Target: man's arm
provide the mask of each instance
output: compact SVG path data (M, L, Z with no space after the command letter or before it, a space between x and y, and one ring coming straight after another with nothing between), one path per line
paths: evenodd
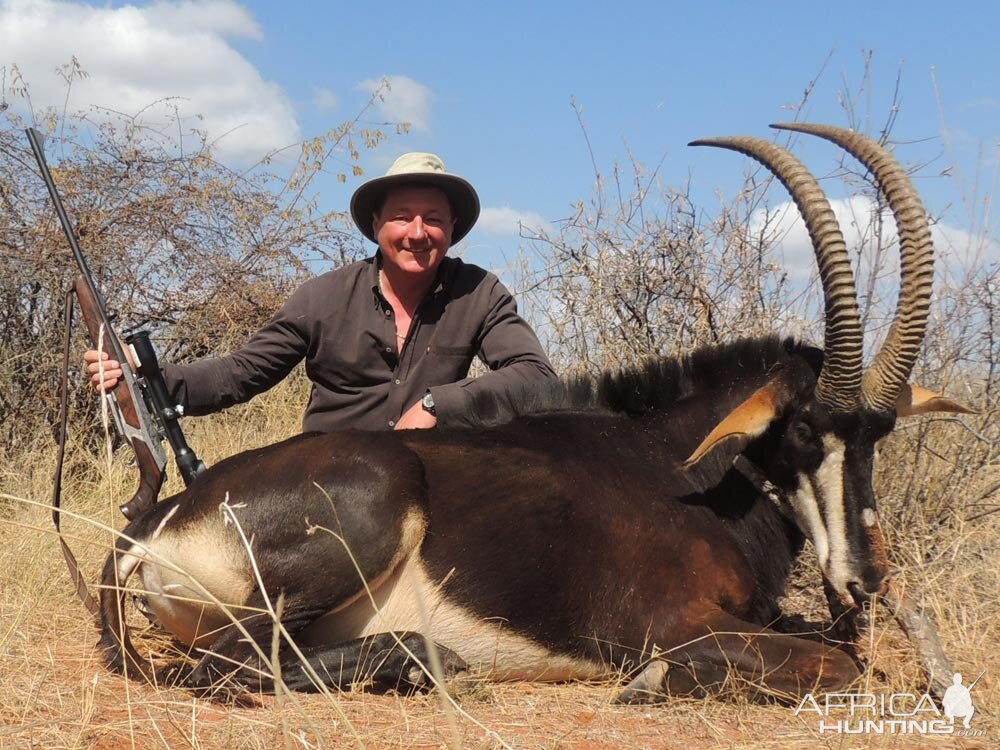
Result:
M430 387L438 420L447 424L451 417L464 413L471 398L481 393L491 393L499 396L518 390L527 384L541 380L556 379L557 375L533 330L517 312L516 302L510 293L499 280L491 276L488 309L483 321L480 337L479 356L492 371L478 378L465 380L452 384Z
M297 290L276 315L241 348L225 356L205 359L183 365L165 364L161 367L170 396L190 415L204 415L247 401L277 384L306 356L310 334L309 296L308 282Z
M256 333L244 347L225 356L200 360L185 364L159 363L170 398L182 407L187 415L204 415L244 402L281 381L305 355L306 341L301 332L287 322L284 309ZM89 349L84 354L85 366L94 387L100 393L112 390L122 376L122 364L110 358L107 353ZM130 366L134 367L129 350L125 348Z

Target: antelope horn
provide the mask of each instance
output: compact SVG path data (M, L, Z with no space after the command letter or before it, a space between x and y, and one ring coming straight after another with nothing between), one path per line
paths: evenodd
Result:
M749 137L727 137L696 140L688 145L721 147L737 151L751 157L769 169L788 190L802 215L817 258L825 302L825 349L824 362L816 387L817 400L835 411L850 411L857 408L862 375L863 340L853 275L844 239L833 211L823 191L814 177L800 161L785 149L767 140Z
M831 141L850 153L869 169L887 200L896 220L899 236L901 260L901 286L895 317L882 348L863 377L861 399L864 406L880 411L893 411L897 396L908 379L919 352L926 328L933 282L933 245L927 216L915 188L903 169L887 149L868 138L852 131L830 126L790 123L772 125L771 127L811 134Z

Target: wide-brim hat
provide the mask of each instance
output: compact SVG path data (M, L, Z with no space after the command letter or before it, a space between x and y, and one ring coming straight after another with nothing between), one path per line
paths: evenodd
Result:
M455 221L452 237L452 244L459 242L472 228L479 216L480 206L478 195L470 183L463 178L445 171L444 162L436 154L421 152L409 152L396 159L384 176L373 179L361 185L355 192L351 200L350 208L353 221L364 236L377 243L373 230L373 217L376 207L380 207L389 188L399 185L424 185L441 189L448 197Z

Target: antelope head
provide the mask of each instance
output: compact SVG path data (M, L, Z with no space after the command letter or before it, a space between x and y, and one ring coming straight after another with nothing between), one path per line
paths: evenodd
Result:
M843 235L827 198L814 177L793 154L769 141L748 136L703 139L691 143L735 150L752 157L771 171L790 192L805 222L817 258L825 305L824 360L818 376L802 362L792 362L723 419L684 464L692 467L723 441L738 440L742 449L767 432L777 447L761 458L763 475L780 489L788 514L814 545L827 584L846 607L885 590L889 577L889 564L872 484L875 445L893 430L897 417L933 411L970 412L968 408L907 382L925 335L933 278L933 247L927 215L909 177L887 149L863 135L827 125L783 124L772 127L812 134L832 141L863 163L871 172L894 215L898 229L901 257L901 286L894 320L882 347L866 371L863 367L863 335L853 274Z

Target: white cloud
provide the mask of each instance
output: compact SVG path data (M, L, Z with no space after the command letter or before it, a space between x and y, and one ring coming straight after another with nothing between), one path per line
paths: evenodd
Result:
M431 101L434 96L428 87L406 76L385 76L380 79L367 79L358 84L358 88L371 94L381 89L384 83L388 81L388 89L384 91L382 100L376 103L376 107L382 116L393 122L407 122L417 132L430 132Z
M331 111L336 109L339 105L339 99L334 92L325 88L317 88L314 93L313 104L316 108L322 111Z
M520 225L524 225L530 230L534 230L549 224L544 218L536 213L528 211L519 211L507 206L501 207L483 207L476 225L477 231L502 235L520 235Z
M751 216L750 224L752 236L759 237L763 231L766 238L774 242L774 248L780 255L782 264L792 279L805 280L816 272L815 255L803 221L794 203L788 201L768 210L760 209ZM938 258L952 268L969 268L974 264L996 262L1000 257L1000 246L992 239L975 235L963 229L939 221L932 226L932 236ZM874 236L876 204L870 197L854 196L843 200L831 200L830 204L839 223L852 261L856 263L859 248L874 248ZM885 207L882 218L882 244L890 251L884 258L881 266L883 270L893 272L898 268L898 249L895 245L897 237L895 222L890 211ZM872 252L862 252L863 258L870 263Z
M750 218L750 230L753 237L758 239L763 233L766 244L772 243L790 277L797 279L807 279L816 271L816 264L814 251L805 226L796 206L791 200L767 209L757 209ZM856 249L869 235L874 208L873 203L868 197L855 196L844 200L831 200L830 204L840 225L849 252L854 259Z
M29 86L32 103L37 108L51 105L62 106L66 91L62 80L52 72L75 56L90 77L73 82L69 106L71 112L96 106L132 115L162 99L176 97L169 106L177 106L186 123L207 131L211 140L225 135L215 146L220 157L240 160L257 159L267 151L299 141L300 133L291 104L279 86L263 79L258 70L228 43L231 38L261 40L262 31L250 12L232 0L158 2L148 6L99 7L57 0L0 0L0 65L18 64ZM171 112L167 104L160 104L143 113L144 120L152 125ZM91 119L102 117L98 110Z
M143 12L151 23L162 28L168 28L176 32L188 32L192 29L217 33L227 36L263 40L263 35L259 26L250 13L244 8L229 0L189 0L178 2L164 1L155 3L144 10L128 6L122 9Z
M995 239L942 223L932 226L932 235L937 255L953 270L981 267L1000 262L1000 246Z

